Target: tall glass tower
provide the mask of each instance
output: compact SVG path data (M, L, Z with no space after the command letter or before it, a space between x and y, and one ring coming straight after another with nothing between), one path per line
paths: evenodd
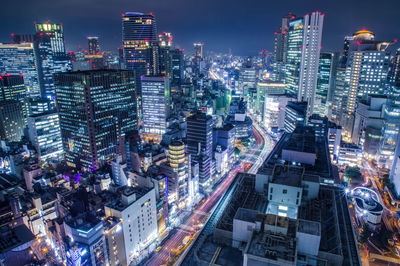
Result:
M151 13L147 14L135 12L124 12L122 19L122 27L123 37L122 37L126 67L129 70L135 70L138 76L154 74L156 67L151 65L153 55L152 52L152 48L157 42L157 35L155 18Z
M82 170L96 169L104 162L116 154L118 141L121 135L129 131L137 129L137 122L135 88L135 76L133 71L121 70L93 70L64 73L55 74L56 97L56 101L60 119L60 124L63 146L65 153L67 163L71 166Z

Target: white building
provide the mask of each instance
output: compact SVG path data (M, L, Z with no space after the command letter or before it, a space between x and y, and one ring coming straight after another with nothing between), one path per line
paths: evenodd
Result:
M155 188L123 187L121 194L121 198L113 203L105 206L106 217L112 216L117 217L122 219L122 229L124 236L124 245L126 257L128 264L132 263L136 264L142 260L145 256L155 248L154 242L157 238L158 232Z
M301 55L299 83L298 97L298 101L308 101L307 114L307 118L313 113L315 96L316 92L318 75L318 71L320 54L322 34L324 14L317 11L310 14L312 15L305 15L303 21L303 43Z
M296 99L285 94L270 94L265 96L264 101L264 111L263 122L266 128L276 128L279 130L284 130L285 115L286 107L289 101L293 101Z
M145 77L141 78L142 94L142 106L143 112L142 117L144 132L150 134L161 135L166 132L167 125L166 121L168 117L169 109L170 85L170 81L168 77L159 76L151 77Z
M59 117L57 113L45 113L28 117L28 121L29 135L30 140L35 147L38 153L40 160L45 160L49 158L57 158L63 155L63 150L60 127L59 122Z
M218 145L214 153L214 157L216 162L216 172L221 176L225 174L229 169L228 164L228 152L226 148L225 150L222 146Z

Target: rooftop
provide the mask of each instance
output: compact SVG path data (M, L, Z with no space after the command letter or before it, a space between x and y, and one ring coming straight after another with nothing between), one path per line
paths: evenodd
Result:
M321 235L321 232L320 223L312 221L305 220L299 219L298 222L298 232L319 236Z
M275 261L283 261L292 263L296 263L297 248L296 243L296 239L291 237L286 236L279 234L272 234L268 232L254 233L246 249L246 253L264 258Z
M286 185L296 187L300 187L301 185L302 178L304 173L304 168L302 167L288 165L284 165L276 164L274 168L272 178L272 183Z

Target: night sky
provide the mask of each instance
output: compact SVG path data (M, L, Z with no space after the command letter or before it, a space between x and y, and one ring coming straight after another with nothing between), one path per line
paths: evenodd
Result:
M272 50L274 31L280 25L282 16L290 11L299 16L318 10L325 13L323 37L323 51L341 51L344 36L352 33L357 30L364 28L374 31L377 39L386 40L392 40L400 37L400 0L364 0L360 1L350 0L173 0L33 0L9 0L2 3L0 10L0 19L2 27L0 34L0 42L10 42L10 33L32 33L34 29L33 21L42 22L48 20L58 23L63 23L67 47L68 51L76 49L79 45L87 49L86 36L95 35L99 36L102 49L113 50L121 45L121 14L126 11L151 12L156 16L158 32L167 31L173 33L175 46L192 52L192 43L200 41L205 43L205 49L220 52L227 52L230 47L235 55L254 55L261 49Z

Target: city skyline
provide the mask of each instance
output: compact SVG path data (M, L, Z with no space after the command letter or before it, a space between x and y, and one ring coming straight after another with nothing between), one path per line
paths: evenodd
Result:
M70 266L181 265L274 265L375 266L393 263L400 266L400 48L396 38L399 34L396 9L399 4L391 0L380 6L370 0L361 4L342 0L320 3L315 0L301 1L210 1L154 0L148 3L140 0L134 6L126 1L81 1L29 3L25 0L5 4L0 13L5 22L0 39L0 265L66 265Z
M34 29L33 25L35 21L39 23L49 20L54 23L63 23L67 50L74 50L78 47L87 48L86 36L99 36L101 49L113 51L121 45L121 13L131 11L153 13L158 22L157 30L171 32L174 37L174 44L178 48L183 48L189 52L193 50L192 43L197 42L204 42L206 50L217 52L227 52L230 47L234 55L256 55L262 48L273 52L273 33L279 25L279 21L282 16L290 12L298 16L317 10L326 15L322 45L322 51L338 51L342 49L344 36L349 35L358 30L365 28L377 33L377 39L392 40L399 36L400 22L396 21L396 8L388 8L383 12L376 13L373 3L360 6L355 2L337 1L330 3L321 3L317 1L307 1L307 3L292 1L286 5L271 3L234 3L223 0L215 3L208 0L198 4L193 1L185 2L177 0L149 2L141 1L133 5L125 1L114 1L113 5L105 7L106 3L95 3L90 1L80 2L70 1L66 3L48 3L44 1L33 3L24 0L5 3L0 13L6 23L0 35L2 42L11 42L10 33L21 34L32 33ZM16 18L11 11L17 9L22 3L25 7ZM400 5L394 0L389 0L386 6L393 6ZM247 40L237 42L239 35L241 40Z

